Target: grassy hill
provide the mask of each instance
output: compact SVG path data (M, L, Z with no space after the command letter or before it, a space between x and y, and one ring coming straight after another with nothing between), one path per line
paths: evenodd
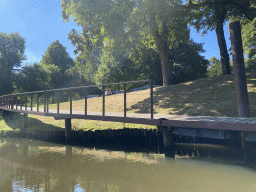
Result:
M172 115L176 114L180 115L203 116L227 116L235 117L238 115L237 108L235 87L233 74L225 76L206 78L165 87L154 88L154 114ZM127 93L127 113L150 113L150 90L142 90L144 91L131 92ZM72 122L73 129L100 129L130 127L153 128L151 126L118 123L84 120L74 120ZM29 115L30 129L49 129L47 128L59 130L60 128L64 128L64 120L59 120L57 121L50 117L45 117L33 115ZM251 117L256 117L256 73L247 74L247 82L251 114ZM123 112L123 94L118 94L120 95L105 96L106 106L106 112ZM102 111L102 97L88 99L88 111L97 112ZM5 120L3 118L0 122L1 129L14 129L22 125L22 122L18 123L13 126ZM79 100L77 101L73 101L73 111L84 111L84 100ZM69 102L60 104L60 110L69 110ZM49 107L56 109L56 104L54 104Z
M194 116L228 116L235 117L238 115L237 108L236 94L233 74L230 75L199 79L199 80L187 82L166 87L162 87L154 88L154 114L175 115L185 115L183 114ZM127 113L150 113L150 91L147 90L127 93ZM248 74L247 75L248 88L251 112L252 117L256 117L256 107L255 103L256 97L256 73ZM123 94L118 94L120 95L105 96L106 106L106 112L123 112ZM88 99L88 111L97 112L102 111L102 97ZM84 100L79 100L77 101L73 101L73 111L84 111ZM69 110L69 102L60 104L60 109ZM50 105L50 108L56 109L56 105Z

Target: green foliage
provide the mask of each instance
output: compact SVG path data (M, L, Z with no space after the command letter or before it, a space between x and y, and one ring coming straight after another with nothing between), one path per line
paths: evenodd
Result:
M113 57L116 57L122 53L130 52L134 47L139 46L148 39L151 39L149 48L153 48L160 52L164 50L165 54L160 54L160 58L162 62L162 67L172 66L168 57L168 48L172 47L173 42L180 41L187 41L189 38L189 30L181 15L177 15L177 12L172 4L175 3L181 3L181 1L174 1L168 2L161 0L153 1L126 1L118 0L114 1L108 0L100 0L96 1L88 0L81 0L77 1L69 0L62 0L62 12L64 20L68 21L70 17L73 17L74 19L83 29L81 34L74 30L69 34L69 38L76 47L75 53L81 52L85 55L84 60L87 66L95 65L95 67L89 67L95 69L100 67L99 71L104 71L107 65L111 59L109 60L112 56L106 56L107 53L120 52ZM162 70L165 77L172 76L172 73L168 70ZM101 72L98 72L97 78L102 77ZM102 56L107 58L108 61L103 61ZM124 53L121 58L128 57ZM116 66L113 62L111 67Z
M216 30L216 33L220 50L221 61L222 65L223 75L230 74L230 68L229 57L226 45L226 42L223 29L223 25L225 21L230 20L245 19L246 16L251 21L256 15L256 10L254 6L255 4L255 0L242 0L244 1L236 0L198 0L190 1L192 0L187 0L189 3L188 7L192 8L189 10L187 18L190 24L196 28L199 33L199 30L203 30L202 35L204 35L209 30Z
M18 67L20 67L22 61L26 59L24 55L25 46L25 42L24 38L20 36L18 32L8 34L1 32L0 33L0 95L11 93L13 90L13 80L14 70L17 70Z
M23 68L21 72L14 75L14 85L15 93L22 92L40 91L41 90L48 89L49 87L49 74L48 76L47 71L44 70L41 64L35 63L35 64L24 67Z
M65 47L57 40L50 44L45 53L42 57L41 63L45 65L54 65L59 67L61 71L61 72L63 75L66 71L68 69L74 65L74 61L73 60L66 51L66 47Z
M204 52L203 48L203 44L193 42L193 40L190 40L189 43L179 43L175 48L171 49L171 55L173 55L173 62L175 63L174 68L174 82L175 84L183 82L195 80L197 79L206 77L208 62L204 57L199 54Z
M67 87L72 86L73 82L72 83L72 78L71 76L67 74L69 69L74 66L75 62L73 60L66 51L66 48L57 40L50 44L45 53L46 54L42 56L41 64L43 68L47 73L49 78L48 82L52 82L49 85L50 88L56 88Z
M247 55L248 59L246 60L247 64L247 70L250 71L255 71L256 67L256 29L256 19L252 20L254 21L244 20L242 23L242 33L243 45L244 53Z
M210 62L210 66L207 70L207 76L210 77L217 76L221 76L222 74L222 67L221 63L219 59L215 57L211 57L209 61Z
M100 61L90 59L94 59L85 53L87 52L81 52L76 58L75 63L76 64L66 71L69 75L70 76L74 76L79 77L79 78L82 82L85 78L86 79L89 81L93 81L94 79L95 73L97 72Z
M174 1L168 2L161 0L153 1L123 1L119 0L113 1L108 0L104 1L81 0L77 1L67 0L62 0L62 12L64 20L69 20L69 17L73 17L78 24L83 28L82 33L72 30L68 37L77 48L75 52L80 54L76 59L76 64L68 72L72 75L77 74L81 77L100 83L104 83L148 79L153 79L156 84L163 84L163 76L168 71L163 71L161 67L168 65L172 71L166 75L173 76L176 83L199 78L205 76L207 61L202 58L199 54L202 50L202 46L191 42L189 36L190 32L185 21L183 16L175 10L174 4L180 4L182 1ZM165 54L158 54L165 49ZM179 68L177 64L174 68L173 63L179 63ZM183 53L183 49L187 49Z

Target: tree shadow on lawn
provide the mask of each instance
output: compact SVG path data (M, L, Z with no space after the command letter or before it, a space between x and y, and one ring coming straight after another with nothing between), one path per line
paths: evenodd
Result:
M18 129L23 130L32 130L51 131L62 131L63 129L59 127L52 125L44 123L43 122L39 120L34 118L28 117L28 124L27 128L24 129L24 115L21 113L17 113L13 112L3 111L2 116L2 118L8 126L14 130Z
M187 82L175 85L164 87L159 88L154 91L154 106L155 108L154 113L174 115L204 116L227 116L234 117L238 116L236 93L234 81L234 76L232 73L231 75L209 78L200 79L192 82ZM127 110L132 110L136 109L136 113L150 113L150 108L144 106L150 105L150 97L144 100L133 105ZM256 93L252 91L249 94L249 98L251 98L250 104L251 108L251 115L252 117L256 116L256 107L254 108L256 104ZM248 83L252 83L255 88L256 82L256 77L254 81L255 74L248 78Z

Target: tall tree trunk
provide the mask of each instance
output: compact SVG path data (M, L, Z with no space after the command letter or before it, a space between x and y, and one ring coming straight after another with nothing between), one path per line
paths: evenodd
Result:
M219 47L221 59L222 69L222 74L224 75L231 74L230 65L229 57L226 44L225 35L224 37L223 22L220 26L219 23L216 28L216 31L217 39Z
M217 17L217 21L216 32L218 44L220 52L222 68L222 74L224 75L231 74L230 66L229 55L227 49L226 42L224 34L223 25L227 12L225 8L222 8L218 6L216 6L215 9L216 12L215 13Z
M246 75L244 63L244 62L243 48L242 43L240 22L236 21L229 24L231 41L232 51L233 60L234 66L234 71L236 90L237 99L238 111L238 116L241 117L250 117L250 113L249 102L247 86Z
M163 82L163 86L167 86L173 84L172 71L171 69L172 67L170 63L170 59L169 55L167 42L164 39L159 33L158 26L157 28L156 18L154 14L152 14L151 17L151 21L152 31L159 53L161 62L162 70ZM165 24L162 24L162 28L164 29L165 28ZM164 30L163 30L161 31L166 31Z

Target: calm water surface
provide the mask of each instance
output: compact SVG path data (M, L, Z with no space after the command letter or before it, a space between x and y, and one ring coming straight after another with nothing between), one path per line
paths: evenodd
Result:
M8 139L1 139L0 148L0 191L59 191L63 192L68 191L95 191L104 192L125 191L129 192L134 191L155 191L194 192L223 192L227 191L234 192L251 192L256 191L256 173L254 168L246 165L241 151L231 149L227 147L206 145L189 145L181 144L177 145L177 150L175 158L165 158L164 154L142 153L104 150L88 148L60 145L38 141L27 140L23 139Z

